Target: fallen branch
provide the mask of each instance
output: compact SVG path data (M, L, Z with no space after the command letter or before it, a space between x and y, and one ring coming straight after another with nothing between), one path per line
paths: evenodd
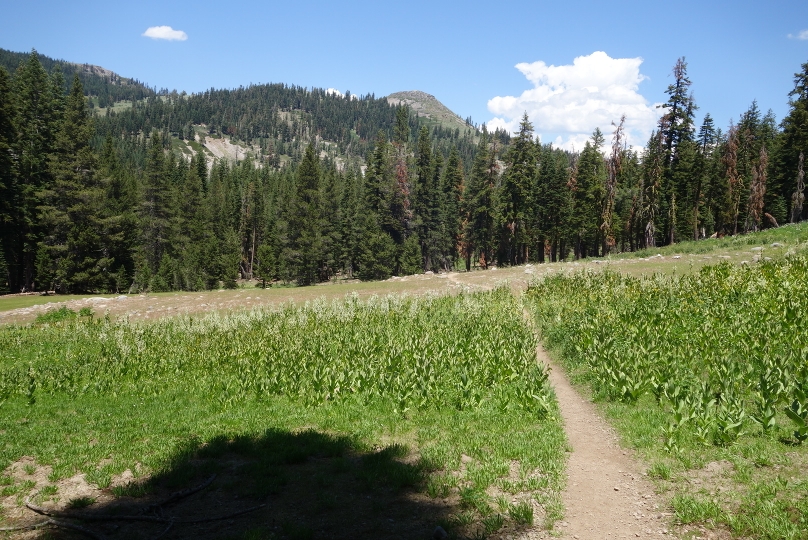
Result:
M50 525L80 532L96 540L105 540L103 536L99 535L88 529L74 524L53 519L48 519L48 520L35 524L23 526L11 527L6 527L0 528L0 532L10 532L26 530L33 530L45 527Z
M0 532L8 532L41 528L50 525L80 532L96 540L104 540L104 537L84 527L69 522L52 519L57 518L75 519L84 521L99 522L121 521L138 522L165 523L166 527L161 534L157 536L155 540L162 538L176 524L197 524L230 519L256 510L266 505L259 505L220 516L195 519L182 519L162 517L162 515L104 515L85 512L68 512L44 508L31 502L30 496L25 499L25 506L30 510L41 515L47 516L51 519L33 525L14 527L0 528ZM147 506L144 511L149 510L162 514L162 506L176 501L200 491L212 483L216 475L213 475L197 486L173 493L160 503Z
M20 526L10 527L4 527L0 528L0 532L10 532L26 530L34 530L50 524L50 520L47 520L40 523L35 524L31 525Z
M198 492L210 485L216 477L215 473L206 480L197 486L183 490L170 494L167 498L160 502L149 506L151 508L163 506L169 504Z
M187 520L144 515L105 515L86 513L76 513L53 510L48 509L35 505L26 499L25 506L36 513L47 516L65 518L77 519L85 521L137 521L159 523L193 524L224 520L254 511L264 506L263 504L245 509L221 516Z
M55 510L51 510L35 505L26 498L25 506L38 514L53 517L76 519L87 521L145 521L150 522L165 523L172 520L153 516L139 515L120 515L116 516L110 515L102 515L83 512L67 512Z

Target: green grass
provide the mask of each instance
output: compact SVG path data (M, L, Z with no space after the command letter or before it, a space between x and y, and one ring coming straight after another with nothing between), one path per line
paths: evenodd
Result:
M635 257L642 258L649 257L659 254L666 256L678 254L706 254L717 252L747 250L752 247L760 246L773 251L778 248L772 248L771 243L782 243L784 248L794 248L808 243L808 221L797 224L790 224L779 227L746 234L742 234L720 238L709 238L696 241L690 240L684 241L671 245L620 254L614 257Z
M86 508L92 505L96 502L95 498L88 496L83 496L70 499L67 504L67 508L74 509L81 509Z
M79 300L90 297L100 296L106 298L113 298L119 295L50 295L46 296L40 295L23 295L15 296L0 296L0 311L7 311L15 309L24 308L51 303L64 302L74 300Z
M625 444L639 450L651 465L647 473L671 493L677 521L730 529L735 535L767 539L808 537L808 495L800 480L808 475L808 445L804 444L808 414L808 338L803 326L808 317L808 254L802 251L780 259L741 267L725 263L685 276L630 277L606 271L547 277L526 293L544 340L576 383L600 403L604 412L620 433ZM775 492L766 492L761 486L780 485Z
M276 464L306 463L313 454L329 458L328 471L312 476L326 494L313 500L324 512L342 503L330 489L334 472L352 471L356 484L370 490L381 484L394 492L414 490L432 499L470 493L458 531L490 530L492 511L484 490L507 481L511 462L518 461L524 474L544 478L542 484L524 484L515 495L545 500L548 507L559 503L563 477L565 440L554 398L535 359L535 337L523 319L518 303L506 289L493 292L450 297L357 299L198 319L176 318L143 325L74 317L58 323L0 329L0 346L6 354L0 368L0 430L6 434L0 452L0 468L26 455L53 467L53 481L83 471L90 482L107 489L113 477L129 469L150 478L172 478L177 486L187 486L202 461L216 462L233 452L251 456L250 493L257 497L283 494L296 479ZM139 480L110 489L115 496L140 497L155 489L152 481ZM524 517L508 518L505 527L528 525Z

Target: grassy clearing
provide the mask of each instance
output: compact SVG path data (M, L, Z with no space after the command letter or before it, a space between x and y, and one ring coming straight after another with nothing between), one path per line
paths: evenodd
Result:
M640 250L628 255L636 257L648 257L660 253L664 255L669 254L704 254L719 251L735 251L748 249L752 246L764 246L774 243L781 243L788 247L794 247L808 242L808 223L791 224L744 235L730 236L720 238L681 242L670 246Z
M689 276L630 277L608 272L549 277L531 287L527 295L546 344L553 350L576 382L588 388L629 445L639 449L651 465L648 474L659 479L662 488L671 491L673 508L680 523L729 529L736 537L808 539L808 452L804 443L808 438L808 335L803 326L808 317L808 254L804 253L739 267L727 263L705 268Z
M46 296L45 295L14 295L0 296L0 311L6 311L15 309L24 308L51 303L57 303L88 298L91 295L50 295ZM108 298L112 298L118 295L98 295L98 297Z
M381 519L370 506L359 516L344 502L367 488L374 493L371 502L394 493L399 504L407 493L425 505L443 509L425 512L455 535L489 535L541 523L548 527L563 514L560 502L565 442L554 399L535 360L535 337L523 320L519 306L507 290L450 297L359 299L198 319L176 318L143 325L75 317L30 326L0 328L0 348L5 354L0 370L0 429L4 434L4 446L0 446L2 468L28 454L52 469L47 479L54 484L81 471L96 485L119 497L145 494L163 485L186 485L201 474L230 467L236 456L248 461L229 477L241 494L260 501L273 496L273 508L283 507L298 491L321 494L288 527L315 530L322 508L358 521ZM112 481L127 469L148 482L126 490ZM17 503L34 489L19 477L6 486Z

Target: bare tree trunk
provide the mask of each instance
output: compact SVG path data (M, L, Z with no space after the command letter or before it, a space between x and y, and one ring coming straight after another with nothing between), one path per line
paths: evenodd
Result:
M250 259L249 275L248 279L252 279L254 274L254 267L255 247L256 233L255 226L253 226L252 237L252 245Z
M792 198L792 208L791 223L796 223L802 220L803 205L805 197L804 192L805 188L804 181L804 174L803 165L804 157L803 152L800 152L799 159L797 182L797 186Z
M728 192L730 200L729 218L733 220L733 234L737 234L741 187L740 184L741 180L737 170L738 131L736 126L731 125L729 129L727 147L727 151L723 158L727 168L726 175L728 183Z
M608 161L608 176L606 184L606 193L602 216L603 221L601 227L603 234L603 256L607 255L615 245L614 234L612 227L612 220L618 177L622 170L622 143L625 118L622 114L619 125L615 126L615 130L613 135L612 152L610 159Z
M761 222L763 215L764 198L766 190L767 170L768 157L765 146L761 147L759 160L753 169L753 179L750 187L750 191L747 217L745 225L745 230L747 233L751 226L753 231L757 231Z

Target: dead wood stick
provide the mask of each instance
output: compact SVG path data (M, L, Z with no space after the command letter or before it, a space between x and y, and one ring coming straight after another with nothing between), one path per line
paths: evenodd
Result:
M166 523L172 520L165 518L161 518L153 516L137 515L120 515L116 516L110 515L99 515L87 513L80 513L66 512L55 510L51 510L35 505L26 499L25 506L36 513L47 516L63 518L76 519L86 521L142 521L162 523Z
M196 486L172 493L167 498L160 502L150 505L149 508L152 508L166 505L177 501L178 500L198 492L210 485L216 477L216 473L210 476L210 477L200 484Z
M190 524L210 522L227 519L251 512L252 512L266 505L260 505L241 510L221 516L206 518L186 520L142 515L98 515L86 513L71 513L46 509L33 504L26 500L25 505L31 510L39 514L54 517L77 519L87 521L140 521L158 523L171 523Z
M32 530L41 528L49 525L74 530L80 532L97 540L104 540L104 537L97 534L90 530L75 524L60 521L53 519L48 519L48 520L32 525L12 527L6 527L0 528L0 532L9 532L25 530Z
M48 523L55 526L80 532L96 540L104 540L106 538L86 528L68 522L58 521L53 519L49 519Z
M22 526L8 527L4 527L0 528L0 532L10 532L26 530L31 530L40 528L50 524L50 520L48 520L35 524Z

